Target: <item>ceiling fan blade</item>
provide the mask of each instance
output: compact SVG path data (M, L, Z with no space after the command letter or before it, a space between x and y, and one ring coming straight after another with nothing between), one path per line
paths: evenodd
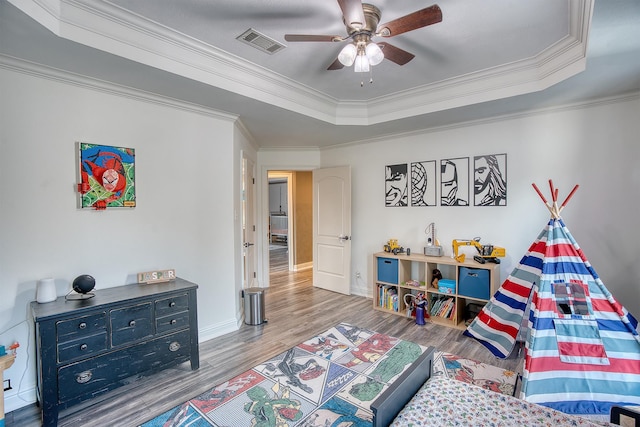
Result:
M328 70L335 70L342 69L344 66L337 58L336 59L327 69Z
M342 11L343 16L345 24L348 26L359 29L365 27L366 23L365 17L361 0L338 0L339 5Z
M442 13L440 8L437 4L409 14L384 24L378 26L378 35L385 37L390 37L440 22L442 21Z
M381 48L385 58L399 65L404 65L413 59L416 56L404 50L385 42L377 42L378 46Z
M344 38L342 36L328 35L313 35L291 34L286 34L284 37L285 40L291 42L332 42L343 41Z

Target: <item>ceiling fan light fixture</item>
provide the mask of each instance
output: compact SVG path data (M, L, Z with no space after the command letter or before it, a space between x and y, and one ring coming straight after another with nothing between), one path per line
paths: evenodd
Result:
M345 66L349 66L353 65L357 55L357 49L355 45L351 43L349 43L342 49L338 57L339 62Z
M370 70L370 64L369 60L366 55L367 54L358 54L355 59L354 71L357 72L369 72Z
M368 59L371 66L374 66L379 64L383 61L384 57L382 50L376 43L370 42L366 47L366 55Z

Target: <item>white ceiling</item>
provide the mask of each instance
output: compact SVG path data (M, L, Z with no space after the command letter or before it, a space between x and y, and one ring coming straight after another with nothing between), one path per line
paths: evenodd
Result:
M327 71L345 42L285 42L284 34L347 35L336 0L110 0L0 0L0 53L5 59L14 57L238 115L260 147L323 147L500 115L640 91L640 0L438 0L443 16L442 22L383 40L417 56L403 67L388 61L372 68L373 83L369 83L369 74L354 73L352 68ZM434 4L430 2L378 0L375 4L382 12L381 24ZM286 47L271 55L239 41L235 38L251 27Z

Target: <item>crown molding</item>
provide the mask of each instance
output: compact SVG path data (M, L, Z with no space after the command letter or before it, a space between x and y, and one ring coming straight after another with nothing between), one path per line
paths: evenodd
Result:
M112 95L158 105L211 117L231 122L239 122L239 116L232 114L171 98L97 79L69 72L0 53L0 68L10 71L34 77L96 91Z
M374 137L337 144L327 146L320 148L321 152L364 145L376 142L381 142L388 143L405 138L417 136L423 136L427 134L459 129L474 126L479 126L487 124L505 122L505 121L531 117L547 114L552 114L578 110L628 102L640 102L640 92L634 91L613 96L609 96L601 98L578 101L550 107L537 108L525 111L497 115L487 118L459 121L450 124L433 126L415 130L390 134L379 135ZM278 150L278 147L273 147L268 150L274 151ZM267 151L262 148L261 151Z
M107 52L269 104L336 125L370 125L542 90L584 70L586 65L586 48L594 0L568 0L569 14L569 33L565 38L534 57L366 101L347 101L339 100L183 34L127 11L112 4L97 0L7 0L58 36Z

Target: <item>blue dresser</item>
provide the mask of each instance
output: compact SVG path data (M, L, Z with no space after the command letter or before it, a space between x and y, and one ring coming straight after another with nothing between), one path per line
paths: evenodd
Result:
M133 376L145 375L189 361L192 371L199 368L199 358L197 317L197 284L178 278L170 282L140 285L136 284L96 290L93 298L81 300L66 300L63 296L53 302L42 304L32 301L31 310L35 324L37 376L37 398L42 414L42 426L56 426L60 410L107 392L127 383L127 379Z

